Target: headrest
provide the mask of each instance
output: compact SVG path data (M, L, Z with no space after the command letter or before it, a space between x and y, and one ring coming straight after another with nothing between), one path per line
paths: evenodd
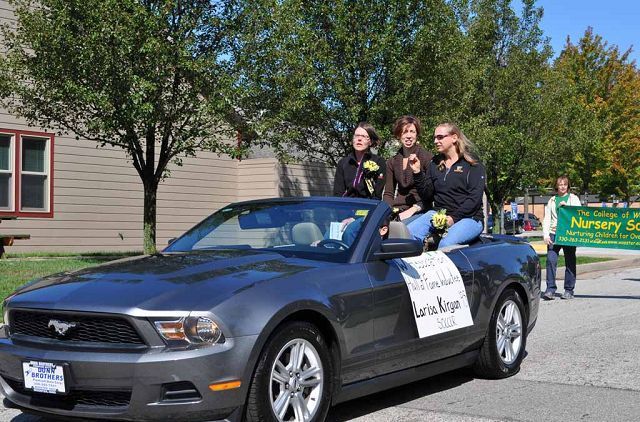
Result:
M322 240L323 236L322 233L316 224L312 222L302 222L294 225L291 232L293 242L298 245L309 245L315 241Z
M391 221L389 225L389 233L388 238L405 239L412 239L411 233L409 231L407 227L404 223L397 221Z

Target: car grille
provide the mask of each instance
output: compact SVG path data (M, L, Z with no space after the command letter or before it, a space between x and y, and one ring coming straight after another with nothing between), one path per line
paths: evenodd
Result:
M16 392L31 398L30 403L37 406L65 409L72 409L77 406L100 407L128 407L131 397L131 391L107 391L85 390L71 390L67 395L57 395L35 392L24 388L23 382L3 377L4 381Z
M13 310L10 315L10 331L12 335L17 334L44 339L51 339L64 342L112 343L134 345L146 345L131 323L123 318L115 317L45 312L36 312L20 310ZM76 327L72 329L64 336L57 335L49 326L51 320L76 323Z

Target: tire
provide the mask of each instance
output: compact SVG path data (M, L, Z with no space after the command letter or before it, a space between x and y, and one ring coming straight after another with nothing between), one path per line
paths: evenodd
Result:
M319 329L308 322L290 322L278 328L267 342L257 364L250 387L245 416L248 422L290 421L319 422L325 419L331 403L331 393L333 389L333 367L329 348ZM295 351L301 358L295 359Z
M504 378L514 375L520 370L520 366L525 354L527 333L527 319L523 302L519 295L512 289L507 289L501 295L495 306L480 353L473 367L474 372L480 377L495 379Z

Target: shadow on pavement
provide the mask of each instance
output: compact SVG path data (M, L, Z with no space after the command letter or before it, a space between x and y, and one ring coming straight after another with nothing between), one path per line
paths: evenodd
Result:
M621 296L611 295L580 295L576 294L574 297L577 299L579 298L583 298L604 299L623 299L640 300L640 296L629 296L625 295Z
M328 415L327 421L332 422L341 422L364 416L382 409L399 405L432 394L457 387L474 379L469 369L461 369L455 371L449 372L399 387L395 388L340 404L333 408Z

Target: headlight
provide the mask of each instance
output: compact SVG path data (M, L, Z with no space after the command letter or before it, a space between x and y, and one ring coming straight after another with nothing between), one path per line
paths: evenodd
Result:
M157 330L164 339L171 342L185 342L195 344L209 344L225 342L222 332L217 324L207 317L196 317L194 316L171 321L155 321L154 323Z
M192 342L215 343L220 339L222 334L221 331L216 323L210 319L205 317L198 317L197 319L193 318L187 318L185 328L186 335Z
M5 328L5 332L4 334L8 336L9 334L9 314L8 310L7 305L10 299L14 296L15 296L15 293L10 295L3 300L1 304L1 310L3 318L3 324Z

